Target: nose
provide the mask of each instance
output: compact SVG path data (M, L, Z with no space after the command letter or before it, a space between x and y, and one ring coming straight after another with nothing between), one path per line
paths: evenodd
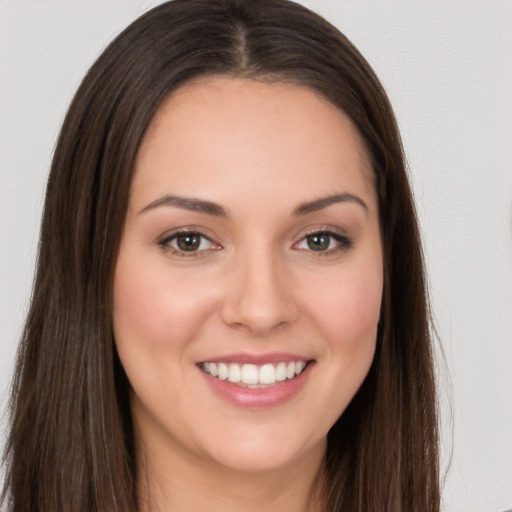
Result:
M247 332L254 336L264 336L277 329L293 323L297 318L299 309L293 293L293 287L291 281L287 277L283 265L279 265L277 259L270 250L255 253L239 255L230 279L222 310L223 321L230 326Z

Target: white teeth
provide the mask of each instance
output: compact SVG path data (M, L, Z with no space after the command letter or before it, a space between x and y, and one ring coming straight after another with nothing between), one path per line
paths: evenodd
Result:
M306 362L302 361L296 362L280 362L276 364L266 364L259 366L252 364L223 363L203 362L202 367L203 371L222 380L227 380L232 383L250 387L267 387L286 380L291 379L300 374L306 366Z
M235 364L230 364L228 368L228 380L233 383L236 383L241 381L241 373L240 366Z
M253 364L244 364L242 367L241 377L241 381L245 384L253 385L258 384L258 367Z
M274 384L276 381L276 371L274 365L270 364L266 364L261 367L259 373L259 382L262 384Z
M295 367L295 371L296 375L299 375L304 369L306 365L306 363L302 361L297 363L296 363Z
M227 365L223 363L219 363L218 366L218 378L221 380L226 380L228 376L228 367Z
M276 381L284 381L286 378L286 365L283 361L277 365L276 370Z

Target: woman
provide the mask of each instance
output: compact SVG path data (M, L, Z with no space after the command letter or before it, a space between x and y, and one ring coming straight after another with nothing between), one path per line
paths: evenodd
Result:
M19 355L14 390L6 488L13 511L196 510L439 511L437 425L429 321L420 242L398 131L388 99L369 65L338 30L303 7L284 1L176 1L154 8L126 29L102 54L80 86L62 128L48 184L34 293Z

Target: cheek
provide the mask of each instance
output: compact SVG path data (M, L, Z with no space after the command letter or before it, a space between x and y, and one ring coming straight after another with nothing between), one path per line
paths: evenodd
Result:
M312 398L313 402L323 395L322 401L315 416L327 432L345 410L368 374L375 352L377 331L382 297L382 271L378 259L375 265L366 266L350 265L329 268L325 272L310 276L307 299L303 301L304 316L314 334L320 336L318 370L321 374L321 378ZM304 414L311 415L309 410Z
M201 284L194 279L183 282L173 273L152 262L143 263L142 259L137 261L119 258L114 283L114 327L118 348L122 344L135 348L157 349L161 351L174 351L189 340L197 328L201 311L207 308L208 296Z
M309 308L318 325L333 343L342 343L347 346L354 345L355 349L365 340L370 339L374 342L377 324L379 320L382 296L382 273L379 267L363 272L343 272L324 280L316 279L315 285L310 294Z

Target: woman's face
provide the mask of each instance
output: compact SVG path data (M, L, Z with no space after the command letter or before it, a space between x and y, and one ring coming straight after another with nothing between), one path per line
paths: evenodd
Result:
M132 387L132 411L138 437L151 456L251 471L281 468L308 461L320 462L326 450L326 433L345 409L366 376L374 355L383 284L383 266L377 202L368 156L356 129L345 115L307 88L281 83L265 83L244 79L216 78L190 83L172 93L157 113L140 147L115 275L113 320L118 353Z

